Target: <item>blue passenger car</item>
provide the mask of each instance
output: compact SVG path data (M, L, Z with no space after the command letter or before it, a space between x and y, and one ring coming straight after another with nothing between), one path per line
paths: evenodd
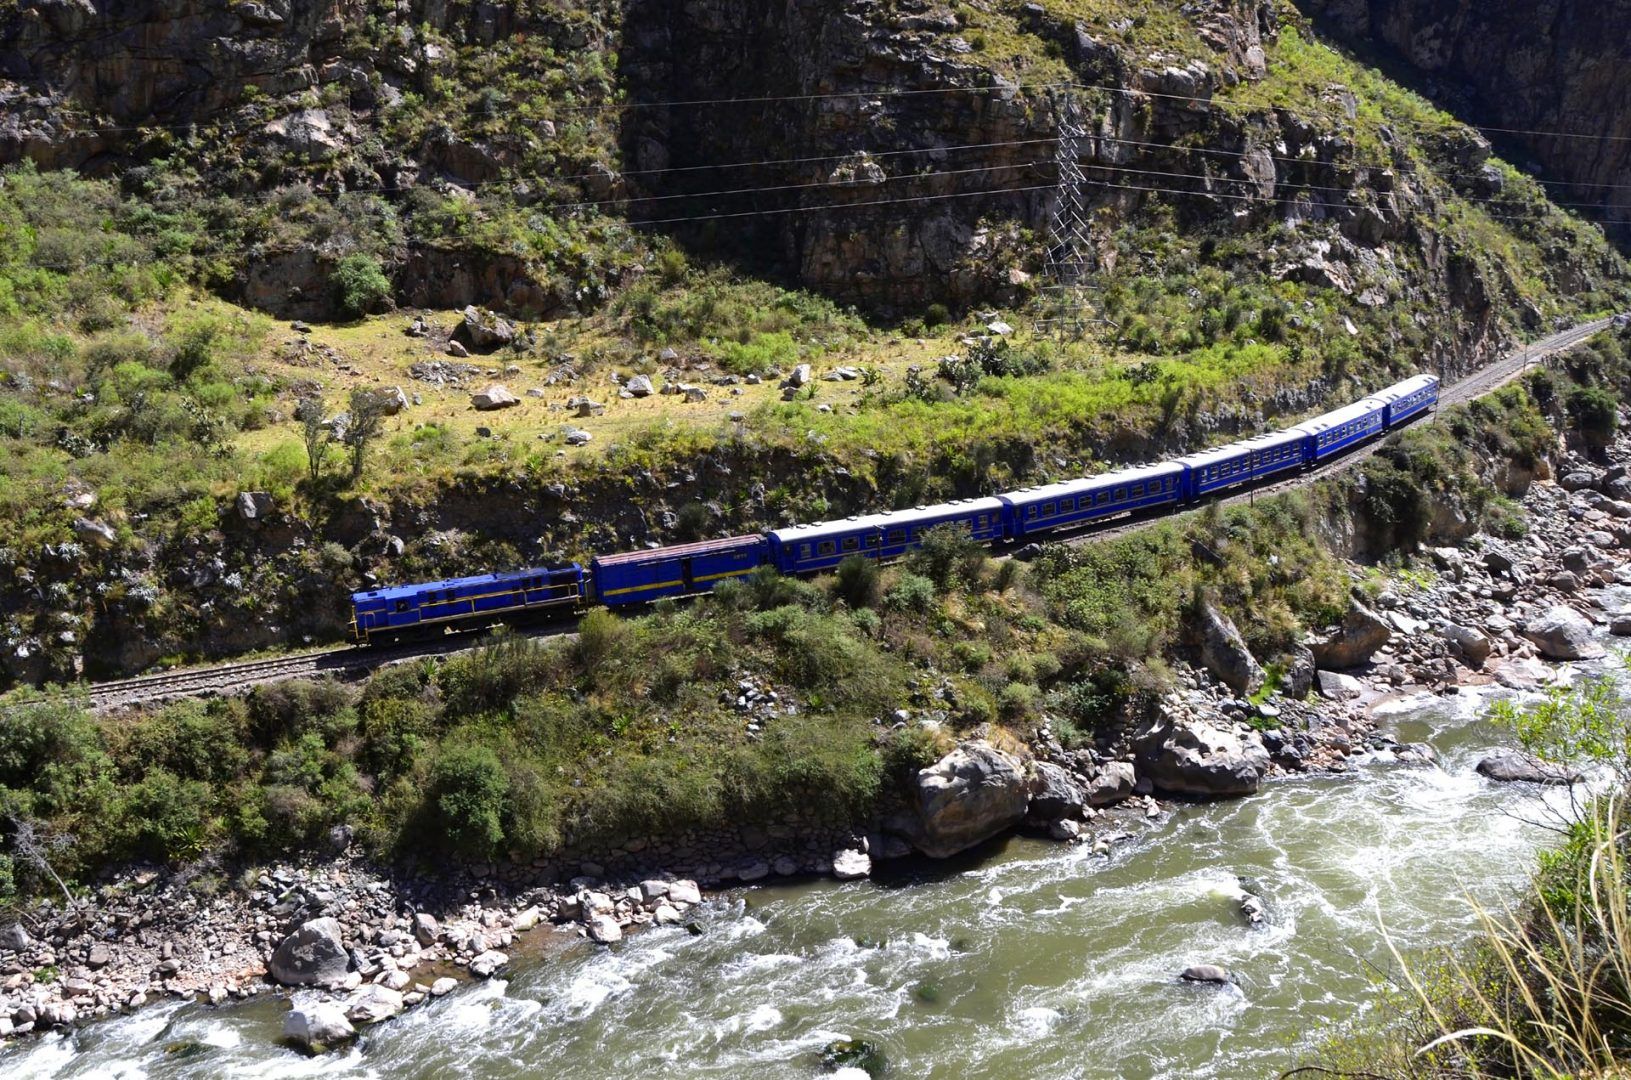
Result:
M961 524L975 540L988 543L1005 537L1007 505L993 496L773 530L768 535L771 561L783 575L835 568L844 558L858 554L881 560L895 559L920 546L922 535L938 525Z
M1384 426L1391 430L1430 410L1437 403L1440 380L1434 375L1419 375L1393 385L1373 395L1372 399L1382 402L1385 409Z
M720 581L749 575L766 561L767 543L762 535L749 535L596 557L591 562L594 591L600 602L610 607L648 602L662 598L711 591Z
M1209 494L1252 482L1282 472L1299 468L1306 463L1305 436L1294 432L1280 431L1265 434L1178 459L1178 463L1187 469L1186 500L1191 501Z
M1179 501L1182 497L1183 466L1171 462L1119 470L1101 475L1020 490L998 497L1008 505L1013 524L1012 535L1016 538L1034 536L1083 522Z
M1308 461L1315 462L1326 460L1384 432L1385 404L1374 398L1367 399L1322 415L1289 430L1303 436L1305 440L1305 454Z
M579 563L452 579L352 593L353 613L351 632L353 640L362 643L424 628L439 630L458 624L484 624L494 617L522 611L578 606L583 600L584 573Z

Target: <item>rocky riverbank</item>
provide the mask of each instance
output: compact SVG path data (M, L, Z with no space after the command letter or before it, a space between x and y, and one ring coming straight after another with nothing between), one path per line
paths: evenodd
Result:
M221 868L127 871L74 905L42 904L0 931L0 1036L17 1036L133 1009L160 997L194 997L217 1003L286 988L294 999L284 1036L309 1049L326 1048L470 979L499 975L514 956L570 934L610 946L641 925L689 923L706 890L792 875L870 876L877 862L913 855L949 857L1017 827L1106 852L1139 820L1161 818L1164 799L1246 796L1277 775L1346 770L1352 762L1426 764L1435 756L1427 746L1397 744L1375 729L1374 706L1398 696L1490 685L1536 690L1557 678L1552 662L1599 658L1601 630L1631 635L1631 618L1610 616L1594 587L1631 583L1631 442L1621 441L1600 462L1565 456L1556 483L1538 482L1523 496L1530 528L1520 537L1475 536L1425 553L1433 568L1387 579L1354 565L1351 608L1340 622L1308 637L1285 670L1265 671L1224 615L1206 608L1197 613L1192 663L1176 662L1174 685L1093 748L1066 749L1045 725L1030 747L980 731L920 774L892 812L862 829L836 829L799 819L695 835L632 838L616 850L583 854L570 861L473 865L431 876L403 876L361 858L340 829L330 857L245 871L230 882ZM1497 761L1485 773L1498 778L1558 781Z

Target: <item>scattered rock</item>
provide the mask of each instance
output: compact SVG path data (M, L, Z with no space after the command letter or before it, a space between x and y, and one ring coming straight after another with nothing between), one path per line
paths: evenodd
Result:
M436 979L430 986L429 992L432 997L442 997L456 989L458 984L457 980L451 977L444 976Z
M488 978L509 962L509 957L505 953L494 950L487 950L480 953L470 961L469 970L472 975L481 978Z
M1135 766L1129 762L1116 761L1104 764L1086 787L1086 796L1088 804L1093 807L1103 807L1124 801L1132 795L1136 782Z
M655 393L655 388L649 376L642 374L636 374L624 383L624 388L633 398L645 398Z

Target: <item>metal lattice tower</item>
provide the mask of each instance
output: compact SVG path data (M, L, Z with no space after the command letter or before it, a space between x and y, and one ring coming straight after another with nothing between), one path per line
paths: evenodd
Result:
M1055 153L1059 182L1050 223L1044 270L1049 283L1042 288L1049 297L1040 324L1058 334L1080 337L1091 317L1084 307L1082 292L1092 263L1087 193L1089 181L1080 163L1087 134L1076 97L1067 91L1054 99L1059 137Z

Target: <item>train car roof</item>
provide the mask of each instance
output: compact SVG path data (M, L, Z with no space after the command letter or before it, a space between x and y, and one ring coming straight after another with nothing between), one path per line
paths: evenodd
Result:
M1034 502L1061 497L1085 490L1095 490L1100 487L1132 482L1155 477L1182 473L1182 466L1173 461L1153 464L1121 469L1101 474L1022 489L1006 493L999 497L1012 505L1028 505Z
M1421 374L1399 382L1375 393L1370 397L1390 402L1405 395L1439 383L1438 377L1430 374Z
M1361 418L1382 408L1385 403L1374 398L1367 398L1349 405L1313 418L1289 430L1306 434L1316 434L1337 425Z
M548 567L532 568L393 586L372 590L351 593L353 601L364 599L377 599L392 600L406 598L428 589L448 589L493 584L543 573L582 568L577 563Z
M841 535L867 528L887 528L958 516L986 512L999 512L1005 504L997 497L989 496L866 515L860 515L825 522L797 525L770 531L767 535L783 543L802 541L828 536Z
M610 567L663 559L711 554L732 550L751 544L763 543L763 536L759 534L747 534L726 538L721 538L664 547L645 549L593 557L592 564L599 567Z
M1242 454L1276 446L1300 441L1306 435L1294 429L1288 429L1265 433L1176 459L1180 463L1195 468Z

